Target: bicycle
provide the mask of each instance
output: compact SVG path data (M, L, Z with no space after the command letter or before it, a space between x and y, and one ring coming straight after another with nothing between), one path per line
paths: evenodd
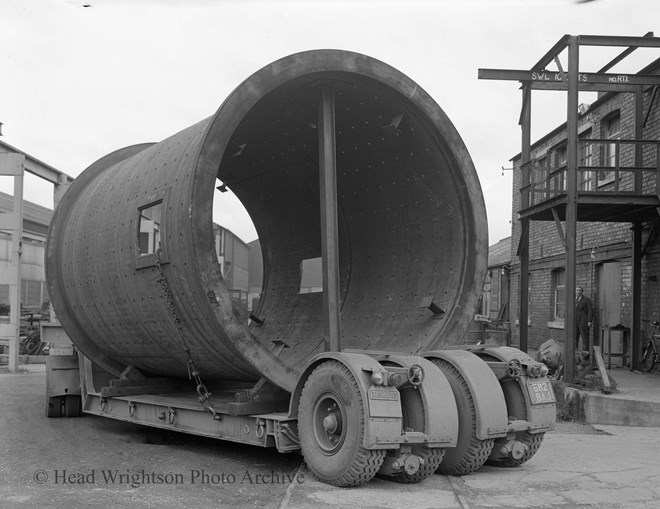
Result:
M654 327L646 344L643 346L642 353L642 360L641 369L645 372L651 372L654 368L656 364L660 364L660 353L655 341L656 337L656 331L660 325L660 324L657 320L653 321L642 319Z

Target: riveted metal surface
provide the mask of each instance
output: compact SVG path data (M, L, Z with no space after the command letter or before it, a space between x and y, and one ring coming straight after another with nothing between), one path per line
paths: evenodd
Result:
M305 363L323 349L322 293L299 294L302 260L321 256L317 114L318 88L330 83L335 89L342 343L345 348L418 352L456 343L465 332L481 291L486 264L487 242L485 209L476 173L462 140L442 110L417 84L395 69L370 57L345 51L323 50L295 54L270 64L247 79L222 104L215 115L155 145L124 149L95 163L74 182L55 213L47 247L47 269L50 296L61 323L81 351L115 375L130 364L150 374L186 377L186 358L156 277L155 267L138 263L139 208L162 201L163 266L192 356L205 380L255 380L262 376L291 392ZM241 322L223 282L212 244L212 207L214 186L225 183L243 203L257 228L264 259L264 282L259 307L252 312L264 323L255 328ZM278 359L267 350L273 339L288 344Z

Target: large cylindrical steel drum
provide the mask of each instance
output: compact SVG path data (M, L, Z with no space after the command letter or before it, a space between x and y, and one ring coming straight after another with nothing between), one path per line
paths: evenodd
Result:
M239 85L212 116L156 144L135 145L116 151L94 163L75 180L55 211L48 239L46 268L50 298L59 320L80 351L115 376L131 364L148 375L188 377L188 350L204 380L254 381L262 377L291 391L302 366L325 347L323 293L300 293L303 261L321 257L318 124L320 87L334 89L342 348L413 353L462 341L481 294L487 258L487 226L483 198L473 163L456 129L435 101L411 79L383 62L361 54L335 50L316 50L290 55L263 68ZM255 321L249 324L237 310L224 283L214 246L212 208L215 187L225 184L242 202L254 223L262 248L264 281ZM288 345L277 356L270 351L274 340Z

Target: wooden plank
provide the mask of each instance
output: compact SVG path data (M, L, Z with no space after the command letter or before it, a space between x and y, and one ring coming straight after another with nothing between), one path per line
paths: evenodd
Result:
M603 384L603 391L606 395L611 393L611 387L609 379L602 356L601 347L594 345L593 348L594 354L601 377Z
M552 207L551 210L555 223L558 235L561 241L563 246L566 248L567 246L566 237L564 233L558 213L556 209L557 208Z

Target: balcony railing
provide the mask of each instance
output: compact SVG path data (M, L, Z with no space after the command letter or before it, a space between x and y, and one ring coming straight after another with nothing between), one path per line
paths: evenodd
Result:
M578 141L579 164L577 170L578 200L580 195L660 195L660 141L652 140L586 139ZM531 160L522 167L523 177L521 189L521 209L536 205L566 193L566 180L567 164L562 161L551 165L552 159L559 160L565 151L551 151L542 159ZM635 165L637 151L641 151L641 165Z

